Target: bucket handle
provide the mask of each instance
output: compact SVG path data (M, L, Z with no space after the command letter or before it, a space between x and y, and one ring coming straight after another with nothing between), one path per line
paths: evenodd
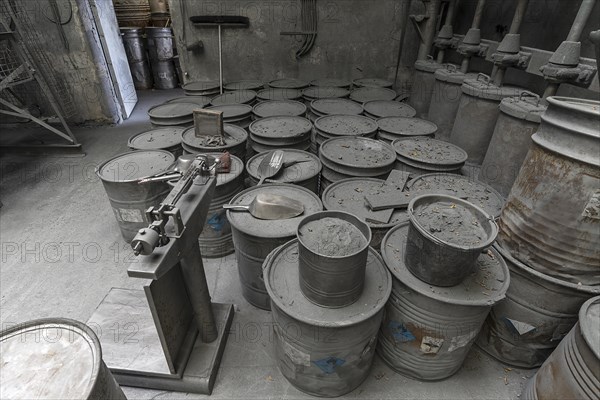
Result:
M479 81L481 81L489 85L490 83L490 76L483 73L478 73L476 80ZM479 79L482 78L483 80Z
M535 100L536 98L536 105L539 106L540 98L541 97L537 94L530 91L521 91L519 96L519 100L523 100L523 97L533 97Z
M426 57L426 61L429 62L433 62L434 60L433 56L431 55L427 55Z
M457 66L455 64L449 63L445 65L447 66L446 67L447 71L452 72L456 72L457 70Z

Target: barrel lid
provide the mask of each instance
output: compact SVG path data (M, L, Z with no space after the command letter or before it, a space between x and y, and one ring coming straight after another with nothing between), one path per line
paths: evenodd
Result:
M416 138L398 139L394 140L392 144L397 154L408 159L428 164L443 165L450 165L463 164L468 158L467 153L458 146L443 141L424 137L414 137Z
M358 115L363 113L363 106L349 99L319 99L311 101L310 107L312 111L321 115Z
M224 89L227 90L254 90L252 91L260 90L264 88L264 82L257 80L238 80L240 81L235 81L224 84Z
M416 116L416 110L408 104L392 100L375 100L366 102L363 106L365 111L377 118L394 117L406 117L408 118Z
M204 107L210 104L211 100L211 98L207 96L181 96L183 97L178 97L168 100L167 103L192 103L196 104L201 107Z
M305 114L307 110L307 108L305 104L301 102L292 100L272 100L268 101L265 101L254 106L253 113L260 118L265 118L275 116L301 116Z
M372 212L365 202L365 196L369 194L378 194L383 186L387 183L383 180L374 178L347 178L333 183L324 190L322 196L323 205L328 210L332 210L345 211L355 215L360 218L365 219L367 224L372 228L388 228L408 220L408 215L406 210L395 209L388 223L383 224L369 220L365 217Z
M519 96L525 89L514 86L508 86L504 85L499 87L489 82L477 78L473 79L465 79L462 86L463 93L476 97L490 100L499 101L507 97L512 97Z
M247 134L244 129L232 124L223 124L225 134L224 140L226 144L225 146L206 146L206 137L195 137L195 127L187 128L182 134L182 141L183 143L200 151L215 151L224 150L235 146L247 140Z
M369 169L390 167L396 162L396 155L393 148L389 145L380 141L372 139L360 137L340 137L329 139L322 143L320 149L320 157L337 165L359 169Z
M541 123L541 115L547 110L547 105L540 102L539 96L529 92L521 93L520 97L508 97L503 99L500 104L500 111L513 117L520 119L537 123Z
M384 79L376 78L360 78L353 80L353 82L354 86L361 87L373 87L386 88L390 88L393 86L393 82Z
M477 73L464 73L459 70L453 69L442 68L436 70L434 74L435 79L440 81L458 84L462 84L465 79L474 79L477 77Z
M307 119L303 117L293 116L275 116L261 119L255 121L250 124L249 130L252 135L258 136L264 138L294 138L306 135L312 130L312 123Z
M350 87L351 83L350 81L342 79L330 78L324 78L322 79L317 79L310 82L310 85L314 86L325 87L333 87L346 88Z
M284 78L282 79L277 79L269 82L269 86L272 88L293 89L300 89L310 86L307 82L302 80L291 78Z
M392 134L402 136L409 136L432 135L437 131L437 125L430 121L417 118L395 117L388 117L377 120L377 123L380 130Z
M246 117L250 116L252 112L252 106L245 104L226 104L224 105L211 106L207 108L209 109L218 111L222 111L224 120L235 120Z
M364 103L369 101L378 100L393 100L397 97L397 93L391 89L379 87L361 87L354 90L350 93L350 99L360 103Z
M195 82L191 82L184 85L182 87L185 91L196 92L204 92L213 91L220 88L219 83L215 81L197 81Z
M237 91L228 92L215 96L211 101L211 105L216 106L226 105L241 104L245 104L250 103L256 99L256 92L249 90L239 90Z
M474 180L468 177L460 175L447 173L434 173L422 175L413 179L408 183L407 188L412 191L427 190L442 190L456 197L464 199L481 208L493 217L498 219L505 201L501 194L490 186L482 182Z
M165 127L153 129L139 133L131 137L128 142L128 147L138 150L167 149L177 146L181 144L181 134L186 129L182 127L168 126L170 127Z
M600 295L585 302L582 306L579 313L579 322L582 335L584 339L594 354L597 360L600 359Z
M243 173L244 169L244 164L242 160L234 155L230 155L230 171L226 173L218 173L216 179L217 181L216 186L218 187L226 184L231 182L237 178Z
M312 86L302 90L302 95L306 98L313 99L336 98L341 98L346 97L350 94L349 90L343 88L337 87L316 86Z
M293 183L302 182L315 177L321 172L322 166L321 162L315 155L305 151L287 148L282 150L284 154L283 158L284 166L274 178L283 183ZM258 166L264 158L270 152L262 152L249 159L246 165L247 172L252 177L259 180L258 171ZM301 161L286 167L285 164L291 162Z
M271 88L267 89L263 89L257 93L257 97L262 100L293 100L301 98L301 93L299 90L291 88Z
M148 114L150 118L165 119L172 119L179 118L192 117L194 110L199 108L198 104L192 103L182 103L164 103L153 107L148 110Z
M266 289L273 303L280 309L295 320L315 326L337 328L352 326L375 316L385 305L391 293L391 275L387 270L381 257L373 248L369 247L366 266L364 286L361 296L352 304L342 308L330 308L318 306L307 299L300 290L298 260L298 240L294 239L273 251L265 260L263 272Z
M291 238L295 236L298 225L302 219L306 216L322 210L322 204L317 195L305 188L300 186L289 184L263 184L263 185L251 187L238 194L231 200L230 204L248 205L260 193L265 193L285 196L298 201L304 205L304 213L298 217L281 220L265 220L257 219L248 212L231 211L227 210L227 217L233 227L242 232L248 235L264 238Z
M377 130L377 123L368 117L357 115L326 115L315 120L314 125L316 129L330 135L339 136L358 136L374 134Z
M429 72L433 73L434 72L440 69L445 68L446 68L446 64L441 64L431 59L428 59L424 60L417 60L414 65L415 69L420 71Z
M22 399L76 399L89 398L93 389L99 383L100 370L102 366L102 353L98 339L90 328L79 322L66 319L40 319L17 325L0 332L0 373L2 377L1 398Z
M475 271L466 278L458 285L450 287L440 287L431 285L422 281L413 275L407 267L405 263L406 245L410 222L407 221L399 224L388 232L381 243L381 253L389 270L395 278L419 294L443 303L467 306L491 306L504 298L510 283L509 270L502 256L495 249L490 248L479 256L477 260Z
M154 175L165 171L175 162L175 158L173 154L164 150L137 150L118 155L102 163L97 169L98 176L103 180L109 182L131 182L143 177Z

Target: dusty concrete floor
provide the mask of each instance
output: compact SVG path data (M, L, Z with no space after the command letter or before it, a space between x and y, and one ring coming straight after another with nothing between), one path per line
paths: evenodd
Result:
M94 167L109 157L125 151L128 137L150 126L146 112L150 106L181 94L181 91L140 92L140 101L131 118L119 126L75 129L75 134L82 143L87 154L84 158L22 158L7 156L0 159L2 177L0 199L4 205L0 210L0 235L2 258L0 273L0 321L3 327L37 318L52 317L66 317L85 322L112 287L140 289L140 281L127 277L126 269L133 256L127 244L123 242L101 183L94 174ZM204 261L213 301L236 304L236 314L212 397L222 399L309 398L289 385L273 363L269 329L270 313L254 308L243 299L239 285L235 256ZM427 383L412 380L396 374L377 357L368 379L347 398L383 399L516 399L533 371L509 369L473 348L461 371L443 382ZM124 391L129 399L173 399L206 397L192 394L164 392L126 387ZM255 331L257 325L262 329Z

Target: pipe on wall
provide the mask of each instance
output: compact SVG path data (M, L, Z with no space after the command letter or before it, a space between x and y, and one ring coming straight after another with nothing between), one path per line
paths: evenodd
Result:
M597 0L583 0L581 4L577 15L573 23L570 31L567 37L566 41L579 42L584 28L592 12L592 10Z
M437 20L441 4L441 0L424 0L426 7L426 18L425 26L423 30L422 39L418 53L417 60L425 60L428 56L430 54L434 39Z

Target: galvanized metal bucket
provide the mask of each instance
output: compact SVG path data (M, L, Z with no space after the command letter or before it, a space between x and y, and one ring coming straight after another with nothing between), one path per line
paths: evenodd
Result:
M297 389L315 396L326 397L342 396L358 387L368 376L375 352L378 330L381 323L384 305L389 297L391 289L391 277L381 258L374 250L370 249L367 261L365 285L361 296L356 302L344 308L332 309L320 307L307 300L301 293L299 283L298 260L298 242L294 240L273 251L264 262L264 280L272 304L274 328L274 345L276 362L282 374Z

